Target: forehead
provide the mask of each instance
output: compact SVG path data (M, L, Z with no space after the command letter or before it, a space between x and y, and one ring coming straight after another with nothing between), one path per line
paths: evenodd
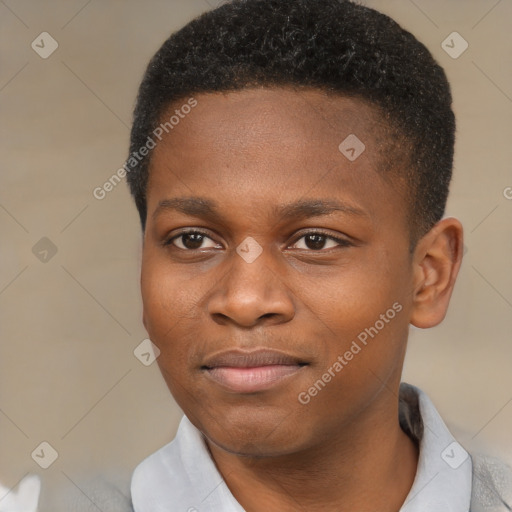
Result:
M280 87L269 88L259 87L219 93L204 93L196 96L197 106L186 117L186 122L182 122L172 130L173 137L167 137L163 144L180 145L191 135L221 150L227 146L232 150L236 148L241 151L259 142L295 145L299 142L303 146L306 139L318 146L332 145L332 139L338 139L344 134L357 132L362 140L380 136L384 125L375 107L360 99L331 94L312 88L295 89ZM162 116L163 121L169 118L185 104L186 100L175 102Z
M326 94L319 90L295 90L284 88L256 88L230 92L199 94L194 97L198 104L186 115L181 114L179 123L166 133L153 151L147 192L149 217L158 206L158 202L171 196L201 196L219 200L223 204L234 204L237 197L240 201L238 208L248 203L273 204L309 197L342 195L345 202L365 207L369 215L379 216L379 203L396 202L396 192L382 176L380 167L386 144L385 128L375 108L358 99ZM171 106L162 117L163 123L186 103L186 99Z

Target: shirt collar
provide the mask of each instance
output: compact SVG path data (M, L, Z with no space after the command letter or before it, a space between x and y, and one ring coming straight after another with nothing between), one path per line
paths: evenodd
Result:
M419 458L416 476L411 489L400 512L422 512L426 510L442 510L446 512L467 512L470 507L472 484L472 462L471 458L464 448L455 440L427 395L418 388L409 384L402 383L400 387L400 423L404 431L411 437L419 442Z
M140 463L134 472L131 487L132 499L135 512L165 512L169 510L227 512L245 512L234 498L212 460L201 432L184 416L181 421L175 439ZM417 472L412 488L399 512L422 512L426 510L442 510L446 512L468 512L471 498L472 463L469 455L455 440L426 394L414 386L402 382L400 389L400 425L408 435L419 443L419 458Z

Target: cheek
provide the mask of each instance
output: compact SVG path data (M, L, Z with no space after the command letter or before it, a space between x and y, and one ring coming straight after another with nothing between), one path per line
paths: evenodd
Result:
M188 357L186 347L182 342L183 326L185 314L176 299L176 295L171 291L175 288L173 279L169 276L157 271L154 267L146 267L141 276L141 289L143 305L144 324L150 339L161 350L157 361L161 374L174 397L181 396L182 390L186 388L185 384L186 376L182 373L186 366L186 362Z
M326 338L319 336L318 341L323 344L327 354L327 359L322 361L329 369L338 357L342 355L344 368L343 375L350 381L357 381L364 376L375 374L384 376L395 364L397 354L402 350L403 338L407 331L406 311L400 293L392 276L385 273L347 272L341 278L321 288L309 288L315 292L308 294L308 303L317 305L312 311L318 326L324 325L328 327L325 331ZM319 368L320 372L326 368Z
M377 320L380 313L384 313L392 304L393 287L378 273L373 271L369 272L366 268L356 267L351 269L347 269L330 279L323 282L317 280L308 284L308 294L304 297L305 302L320 320L324 320L342 339L358 334L359 330L363 329Z
M168 271L165 266L154 257L149 254L143 257L141 272L141 293L143 305L143 312L145 326L150 336L154 336L154 342L160 343L162 338L177 322L178 318L183 315L183 309L185 306L181 301L180 291L183 292L183 287L179 285L176 279L176 275Z
M159 348L161 352L158 361L165 378L168 380L167 372L177 376L183 370L196 360L194 354L204 341L199 331L198 292L191 287L191 280L185 279L176 271L171 272L165 262L158 262L157 258L147 256L143 261L141 276L141 291L143 307L144 324L150 338Z

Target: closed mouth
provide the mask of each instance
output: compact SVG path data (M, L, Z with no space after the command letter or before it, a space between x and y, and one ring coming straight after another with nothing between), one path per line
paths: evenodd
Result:
M236 349L219 353L208 359L201 368L208 378L230 392L241 393L252 393L264 391L299 373L301 369L309 364L309 363L296 356L273 350L263 349L257 349L249 352Z

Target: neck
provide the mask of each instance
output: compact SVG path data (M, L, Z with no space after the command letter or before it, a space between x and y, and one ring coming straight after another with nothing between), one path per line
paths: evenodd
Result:
M310 512L335 510L342 511L374 512L377 503L380 512L397 512L403 504L412 486L416 473L418 457L418 447L400 428L398 418L398 400L391 393L386 393L387 397L374 407L369 406L348 424L339 429L339 435L311 446L300 452L272 457L243 457L226 451L207 440L207 445L220 473L234 496L247 512L281 512L303 510Z

